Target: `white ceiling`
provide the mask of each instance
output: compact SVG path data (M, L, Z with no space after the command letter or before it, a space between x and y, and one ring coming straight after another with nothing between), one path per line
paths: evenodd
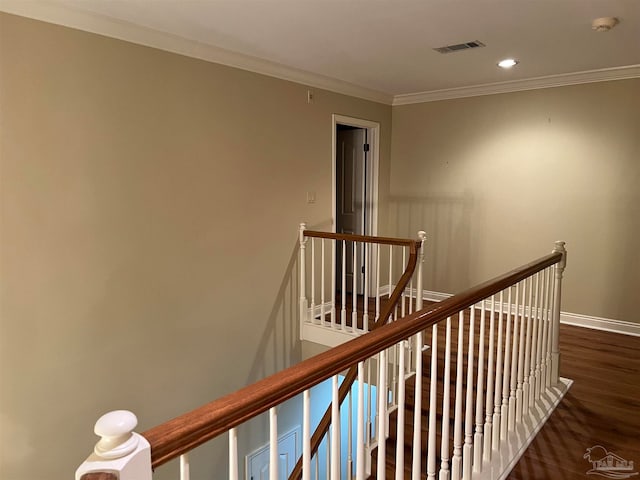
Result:
M312 84L360 89L363 97L396 98L403 95L514 81L606 69L633 66L633 76L637 76L640 63L640 0L0 0L0 9L142 43L252 69L277 76ZM487 47L442 55L432 48L474 40L480 40ZM621 23L610 32L598 33L591 29L592 19L604 16L617 16ZM500 70L495 63L504 57L516 57L521 63L511 70Z

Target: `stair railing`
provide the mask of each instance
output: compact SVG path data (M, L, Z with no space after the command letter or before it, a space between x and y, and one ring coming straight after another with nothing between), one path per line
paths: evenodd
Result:
M302 223L299 230L300 252L300 302L301 340L314 339L305 336L305 327L319 325L328 329L365 333L382 326L391 320L403 317L408 313L422 309L423 301L422 291L425 231L418 231L419 240L345 234L306 230L306 225ZM340 456L339 442L330 442L328 435L330 426L336 424L336 414L349 394L358 376L358 368L354 365L347 372L337 391L336 401L329 405L310 439L309 456L313 458L324 439L334 449L326 458ZM347 251L352 254L351 309L347 312ZM320 270L321 295L319 316L315 314L316 268ZM297 480L302 478L304 456L299 458L288 480ZM330 271L331 285L331 298L326 309L325 292L326 270ZM306 277L306 266L308 262L311 267L310 306L307 298ZM374 321L369 325L369 297L375 298ZM386 256L388 260L386 273L381 267L382 247L387 247ZM325 254L325 242L330 242L331 262L328 269ZM400 277L394 285L394 260L402 268ZM340 280L341 306L336 303L336 280ZM319 265L315 254L316 238L321 243ZM359 289L357 273L362 263L362 285ZM358 312L358 291L362 292L362 312ZM388 284L381 288L382 276L388 273ZM366 423L368 432L372 432L371 418L367 418ZM306 243L311 239L311 253L307 256ZM394 399L399 389L394 388L391 393ZM417 266L415 291L412 285ZM389 292L383 304L383 291ZM404 373L395 377L404 380ZM350 432L352 426L350 420L347 426ZM393 251L398 246L400 251ZM367 438L368 445L372 438ZM337 263L341 268L336 268Z
M389 302L395 303L388 311L394 313L394 318L402 317L418 308L417 303L422 297L422 257L418 260L426 235L424 231L417 232L419 240L335 233L308 230L303 222L299 227L300 301L300 325L301 339L334 346L345 341L345 337L336 336L332 343L330 332L353 334L367 333L378 319L387 317L381 314ZM399 291L399 298L393 298L394 290ZM402 289L395 289L402 282Z
M271 465L269 478L278 479L276 406L301 393L303 398L303 480L311 479L310 432L309 428L310 388L325 380L333 379L333 410L335 418L339 374L356 365L359 379L356 418L364 418L363 397L365 363L377 357L378 417L375 451L377 458L371 478L420 478L425 470L428 478L472 479L481 475L485 478L500 478L514 463L518 452L525 448L516 441L535 431L550 412L550 397L561 395L567 383L558 377L560 357L558 346L561 281L567 255L562 242L558 242L552 253L425 309L419 310L398 321L391 322L278 373L153 428L140 435L132 432L136 422L111 420L96 424L96 431L103 436L94 453L76 472L76 480L112 479L115 472L120 480L151 480L152 470L177 457L183 456L182 480L188 480L188 463L184 457L190 450L226 432L229 437L229 480L238 480L237 426L259 415L269 411ZM388 352L397 346L402 353L408 341L414 345L415 376L406 379L404 395L413 402L414 419L399 420L406 405L396 405L397 416L389 415L387 369L397 369L404 374L402 362L389 362ZM363 422L358 422L355 479L367 479ZM329 479L340 479L340 457L331 457ZM422 418L422 377L428 385L426 399L429 403L426 418ZM396 456L387 469L386 446L392 447L395 441ZM412 450L398 462L404 449L405 435L412 440ZM332 442L339 440L339 422L332 425ZM453 378L452 364L455 368L455 385L446 384L438 379ZM453 401L453 416L444 415ZM430 342L422 341L431 330ZM453 321L457 317L457 332Z

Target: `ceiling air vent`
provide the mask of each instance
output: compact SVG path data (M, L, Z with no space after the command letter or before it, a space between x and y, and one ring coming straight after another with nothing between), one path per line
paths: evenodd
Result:
M443 54L455 52L470 49L484 47L486 46L481 42L476 40L477 41L472 41L464 43L445 46L443 47L434 48L434 50L438 52Z

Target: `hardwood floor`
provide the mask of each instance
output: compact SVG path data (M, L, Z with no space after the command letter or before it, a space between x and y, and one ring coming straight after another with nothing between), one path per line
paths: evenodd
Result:
M561 376L575 380L571 388L508 477L509 480L527 480L540 479L567 480L603 477L586 474L593 467L584 457L587 448L599 445L625 459L634 462L634 472L640 472L640 338L577 327L561 325L560 336L561 360Z

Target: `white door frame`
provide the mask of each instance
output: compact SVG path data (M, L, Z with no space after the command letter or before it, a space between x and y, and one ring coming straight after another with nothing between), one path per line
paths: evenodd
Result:
M378 231L378 187L380 123L346 116L333 113L332 118L332 230L335 234L337 224L336 185L336 133L337 125L340 124L367 129L367 141L369 145L368 159L370 167L367 171L366 187L370 194L369 201L365 207L371 214L366 218L365 231L365 235L377 235Z

